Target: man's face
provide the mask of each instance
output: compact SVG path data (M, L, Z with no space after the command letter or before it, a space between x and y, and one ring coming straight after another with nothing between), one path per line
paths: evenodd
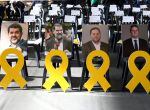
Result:
M8 35L10 39L10 42L13 44L17 44L18 42L21 38L22 34L19 30L18 28L10 28Z
M63 36L63 30L62 26L56 26L54 32L56 38L61 39Z
M63 33L63 29L62 26L55 26L55 28L54 33L56 38L59 37L57 38L62 37Z
M132 27L131 31L130 34L131 32L131 37L134 38L138 38L139 36L139 29L136 27Z
M101 37L101 33L96 29L95 29L91 31L91 35L92 39L93 42L98 43L99 42Z

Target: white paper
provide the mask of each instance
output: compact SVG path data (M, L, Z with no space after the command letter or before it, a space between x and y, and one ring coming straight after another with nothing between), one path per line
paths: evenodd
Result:
M30 15L34 15L39 16L40 14L41 13L37 10L31 10Z
M101 9L104 9L104 5L98 5L97 7Z
M115 16L124 16L124 11L119 11L121 10L115 12Z
M71 10L71 15L74 16L80 16L80 10Z
M38 45L38 44L42 43L42 38L38 38L40 39L32 40L28 40L27 43L30 44L34 44Z
M36 22L35 15L26 15L28 16L24 16L24 22Z
M122 22L125 23L129 23L129 22L133 23L134 21L134 17L132 16L123 16L123 18Z
M124 9L130 9L131 7L131 5L124 5Z
M51 16L57 16L58 15L58 11L56 10L49 10L49 11L48 15Z
M51 4L51 7L58 7L58 4Z
M64 22L75 23L76 19L76 16L65 15L65 17Z
M74 7L72 6L74 5L69 5L69 4L65 7L70 8Z
M52 7L52 10L60 11L60 7Z
M147 5L140 5L141 10L142 9L144 9L148 8Z
M138 7L133 7L132 10L132 12L140 12L142 10Z
M113 12L117 11L117 6L115 5L110 5L109 12Z
M92 16L96 16L101 15L101 13L98 7L91 7Z
M150 11L143 11L143 16L150 16Z
M36 4L35 3L35 7L42 7L42 4L38 4L40 3Z
M101 21L100 16L89 16L89 22L92 23L100 23Z
M35 5L37 6L34 6L30 13L32 15L34 15L39 16L41 11L41 7L40 9L39 5Z
M91 7L91 11L94 10L99 10L99 8L97 7Z
M78 8L82 8L81 5L77 5L74 7Z
M78 20L78 25L82 25L82 20L84 19L80 18Z
M41 8L39 7L35 7L34 5L33 10L40 11L41 11Z

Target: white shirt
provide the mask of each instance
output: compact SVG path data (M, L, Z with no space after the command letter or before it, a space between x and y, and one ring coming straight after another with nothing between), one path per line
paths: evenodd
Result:
M97 44L92 41L93 44L96 50L100 50L101 43L100 42Z
M135 39L137 41L138 51L139 49L139 38L132 38L132 42L134 49L135 47ZM129 48L130 48L130 47L129 46Z
M63 40L62 40L59 45L58 48L58 50L62 50L63 52Z
M63 49L63 40L62 40L59 45L58 48L58 50L64 51L63 50L65 51L66 55L70 55L71 57L71 52L67 51Z

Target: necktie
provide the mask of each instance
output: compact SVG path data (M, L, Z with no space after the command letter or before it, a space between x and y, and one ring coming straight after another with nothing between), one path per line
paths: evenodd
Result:
M137 40L134 40L134 48L136 52L138 49Z

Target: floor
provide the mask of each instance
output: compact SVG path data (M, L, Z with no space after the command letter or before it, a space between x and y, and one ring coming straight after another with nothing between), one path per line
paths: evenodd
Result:
M60 91L50 92L42 90L11 90L5 91L1 90L0 93L1 100L0 103L0 109L3 110L51 110L99 110L149 110L150 106L150 96L144 93L138 93L134 94L117 92L112 93L94 92L90 93L86 92L70 92L64 93Z

